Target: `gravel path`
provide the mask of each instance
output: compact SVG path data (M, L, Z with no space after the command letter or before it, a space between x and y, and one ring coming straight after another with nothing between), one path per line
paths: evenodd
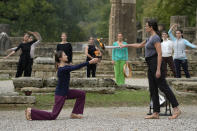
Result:
M0 111L0 130L3 131L60 131L64 130L69 131L149 131L147 130L156 131L197 131L197 106L184 106L180 108L183 110L182 116L176 120L168 120L167 117L162 116L159 120L145 120L144 117L148 110L148 107L121 107L117 108L113 107L107 108L86 108L84 114L85 118L80 120L73 119L69 119L69 115L72 109L64 109L60 114L57 120L49 121L26 121L24 115L24 111Z

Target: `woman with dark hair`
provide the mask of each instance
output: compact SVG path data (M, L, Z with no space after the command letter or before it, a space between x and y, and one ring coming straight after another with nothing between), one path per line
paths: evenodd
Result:
M56 51L60 51L60 50L64 51L64 52L68 57L68 62L71 63L72 63L72 58L73 52L72 51L72 47L71 43L67 42L67 34L64 32L62 32L61 37L62 41L57 45Z
M176 71L176 76L177 78L181 78L181 65L185 73L186 77L186 78L190 78L190 75L188 69L188 63L186 54L185 50L186 46L188 46L192 48L197 48L196 46L190 43L190 42L183 38L183 31L181 30L176 30L176 37L173 36L172 31L176 26L177 28L177 24L174 24L170 29L168 33L171 39L174 43L173 45L174 53L173 57Z
M146 119L159 119L160 106L159 101L158 88L164 93L172 105L173 109L173 115L168 118L171 119L176 119L181 113L181 112L178 107L179 104L178 103L174 94L168 85L166 81L164 72L163 67L162 61L161 42L161 35L159 31L158 30L157 22L153 20L151 20L147 22L145 27L146 31L146 32L150 33L151 36L145 41L141 42L143 43L130 44L121 46L121 48L126 47L140 48L145 47L145 59L147 63L148 67L148 73L149 89L151 98L153 102L153 109L154 113L151 115L144 118Z
M84 63L78 65L74 65L74 66L69 64L68 58L64 52L62 51L57 51L55 55L55 61L57 65L58 69L57 73L58 79L58 81L55 93L55 103L52 112L43 111L35 109L27 108L26 113L26 119L29 120L55 120L59 114L64 104L67 99L76 99L75 105L74 107L71 115L70 118L79 119L83 118L82 115L84 110L85 98L85 92L80 90L73 89L69 89L70 76L70 72L74 70L76 70L86 66L90 64L94 64L98 62L98 59L96 58L93 59L88 62L84 62Z

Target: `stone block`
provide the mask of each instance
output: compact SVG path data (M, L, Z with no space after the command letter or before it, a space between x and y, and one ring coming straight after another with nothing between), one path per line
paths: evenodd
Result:
M9 79L10 75L9 77L9 74L0 74L0 79Z
M187 81L176 81L172 82L172 87L176 89L176 90L183 91L192 91L197 92L197 82Z
M12 80L3 80L1 81L0 82L0 94L5 94L14 92L14 85Z
M13 81L15 88L32 87L42 88L43 86L43 79L42 78L28 77L20 77L18 78L13 78Z
M104 79L106 78L71 78L70 81L70 87L89 87L93 88L102 87L115 87L116 85L115 81L109 78ZM57 79L56 77L52 77L50 78L49 78L45 80L44 81L44 87L56 87L57 83Z
M38 57L33 61L37 64L55 64L55 62L53 58L49 57Z
M0 96L0 104L32 104L36 102L36 100L35 96Z
M89 87L91 88L86 87L88 88L84 87L86 88L70 88L73 89L77 89L82 90L89 93L94 93L107 94L111 94L115 93L115 88L113 87L107 87L93 88Z
M27 91L32 91L34 93L45 93L54 92L55 90L55 88L47 87L43 88L29 87L23 87L25 88L21 88L21 90L22 92Z

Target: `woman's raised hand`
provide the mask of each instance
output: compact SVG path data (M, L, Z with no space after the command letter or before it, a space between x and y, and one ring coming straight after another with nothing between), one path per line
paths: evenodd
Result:
M170 30L174 29L178 27L178 24L173 24L170 29L172 29Z

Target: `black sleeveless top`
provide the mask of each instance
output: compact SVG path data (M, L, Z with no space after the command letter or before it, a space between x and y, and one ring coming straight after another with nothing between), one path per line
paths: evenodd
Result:
M88 45L88 54L93 57L95 58L96 56L94 52L96 51L96 49L95 45ZM88 61L91 60L88 56L86 60Z

